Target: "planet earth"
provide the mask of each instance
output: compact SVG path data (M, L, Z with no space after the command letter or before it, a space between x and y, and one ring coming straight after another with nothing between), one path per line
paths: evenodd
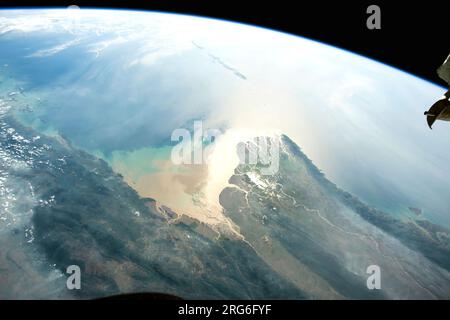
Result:
M258 27L199 17L153 12L69 8L65 9L0 10L0 299L90 299L125 293L156 292L194 299L450 299L450 125L439 121L430 131L422 113L445 92L444 88L392 67L326 44ZM80 268L80 287L70 287L72 265Z

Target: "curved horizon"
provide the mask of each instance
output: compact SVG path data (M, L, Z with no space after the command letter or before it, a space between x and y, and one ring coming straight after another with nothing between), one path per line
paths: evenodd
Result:
M170 15L183 16L231 23L278 33L296 38L300 38L330 47L331 48L349 53L354 55L380 64L404 73L419 79L419 80L431 83L445 90L449 90L444 85L423 77L401 68L383 61L363 55L363 54L349 49L328 43L327 42L282 30L271 28L256 24L248 23L237 20L233 20L222 18L193 14L183 13L168 11L152 10L132 8L101 7L89 6L76 6L83 10L118 11L145 12ZM16 11L25 10L66 10L70 7L44 6L46 7L23 6L25 7L0 7L0 10L18 10Z

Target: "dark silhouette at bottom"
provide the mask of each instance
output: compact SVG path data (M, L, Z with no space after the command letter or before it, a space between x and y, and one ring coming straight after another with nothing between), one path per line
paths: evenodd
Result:
M98 300L145 300L143 301L152 300L183 300L182 298L174 295L162 293L149 292L149 293L144 292L142 293L132 293L115 295L101 298L97 299Z

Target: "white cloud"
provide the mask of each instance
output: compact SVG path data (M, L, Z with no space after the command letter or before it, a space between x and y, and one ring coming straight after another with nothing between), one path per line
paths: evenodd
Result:
M71 47L79 43L81 39L75 39L63 43L53 47L39 50L32 54L27 57L45 57L54 55Z

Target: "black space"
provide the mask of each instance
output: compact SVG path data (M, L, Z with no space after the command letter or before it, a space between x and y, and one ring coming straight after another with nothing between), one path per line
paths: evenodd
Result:
M450 52L450 1L415 1L393 0L389 1L371 0L347 1L291 0L262 1L184 0L157 0L123 1L114 0L92 1L74 0L70 1L2 1L1 6L17 7L22 6L66 6L74 4L84 7L108 7L153 10L192 14L248 23L291 33L317 40L343 48L397 67L423 78L445 86L444 82L437 76L436 69L445 59ZM382 30L370 30L366 29L367 7L371 4L378 4L381 9Z

